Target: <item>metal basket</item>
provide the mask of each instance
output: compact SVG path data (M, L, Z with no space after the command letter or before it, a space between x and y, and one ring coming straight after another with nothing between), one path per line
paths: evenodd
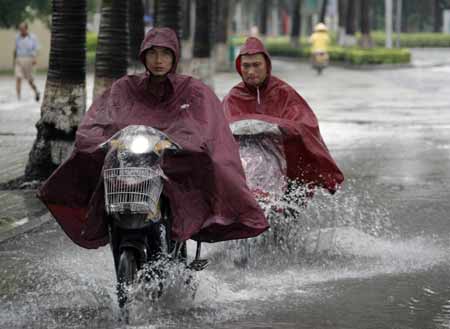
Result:
M158 211L158 204L163 188L162 176L156 171L150 168L142 167L134 167L132 168L121 168L107 169L103 170L104 180L105 196L106 210L108 214L125 212L145 214L145 213L156 214Z

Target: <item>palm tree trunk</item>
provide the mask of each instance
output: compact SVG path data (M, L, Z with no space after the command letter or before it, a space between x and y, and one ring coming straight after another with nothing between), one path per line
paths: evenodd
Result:
M139 54L140 46L144 37L145 32L144 17L144 5L142 0L129 0L128 9L128 17L129 39L129 61L131 65L136 71L138 67L142 67L139 60Z
M127 73L128 60L128 40L127 17L127 0L103 0L102 3L100 29L98 39L98 43L96 55L95 68L94 98L98 96L111 86L114 81Z
M345 41L345 28L346 8L346 0L338 0L338 37L337 35L339 45L343 46Z
M370 25L370 17L369 13L370 11L370 0L360 0L360 26L362 37L361 35L360 46L363 48L372 48L373 44L370 32L371 32Z
M86 65L86 0L73 1L65 0L52 0L53 9L52 20L49 66L43 100L41 107L41 117L37 124L37 136L29 155L29 159L25 171L25 181L47 179L53 171L67 156L71 150L77 128L85 111L86 105L85 71Z
M261 16L260 27L260 33L262 36L266 36L268 31L267 32L269 11L270 4L270 0L262 0L262 6L261 10L262 10Z
M172 28L176 33L180 40L181 36L181 26L182 16L181 18L182 11L181 0L159 0L155 2L155 6L157 3L157 7L155 7L157 20L156 26L161 27L167 27Z
M215 32L216 40L215 54L216 60L216 71L228 71L230 68L230 61L228 49L228 41L229 19L229 15L230 7L229 0L217 0L216 3L216 34Z
M212 78L214 69L214 64L211 58L211 54L213 47L213 28L214 6L214 0L196 0L196 15L194 39L192 69L192 74L213 88L213 82Z
M190 74L189 70L190 68L190 63L192 59L192 55L193 39L191 31L192 21L194 20L192 16L192 12L195 1L187 0L181 0L182 12L182 18L181 35L182 61L179 67L181 72L186 74Z
M345 36L344 45L347 46L354 46L356 43L356 39L355 34L356 30L355 25L355 21L356 7L355 0L348 0L347 2L345 26Z
M187 40L191 39L191 0L183 0L182 3L182 23L181 32L182 40Z
M441 0L434 0L432 1L433 9L433 32L442 32L443 18L443 6L441 2Z
M291 38L291 43L293 47L298 48L300 47L301 24L301 16L302 0L294 0L294 4L292 17Z
M325 23L326 13L327 8L328 4L328 0L323 0L322 4L321 9L320 15L319 22Z

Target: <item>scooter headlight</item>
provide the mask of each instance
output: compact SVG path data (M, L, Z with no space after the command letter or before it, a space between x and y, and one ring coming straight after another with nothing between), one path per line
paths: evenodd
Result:
M151 144L148 138L144 136L137 136L131 141L130 148L131 152L135 154L141 154L148 153L151 149Z

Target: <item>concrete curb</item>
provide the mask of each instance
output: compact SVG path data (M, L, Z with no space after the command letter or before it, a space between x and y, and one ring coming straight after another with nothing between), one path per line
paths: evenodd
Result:
M24 224L15 227L9 230L0 233L0 243L2 243L17 236L25 233L31 230L40 226L45 223L50 221L50 220L54 218L47 211L47 213L32 220L29 220L27 216L19 221L24 221Z

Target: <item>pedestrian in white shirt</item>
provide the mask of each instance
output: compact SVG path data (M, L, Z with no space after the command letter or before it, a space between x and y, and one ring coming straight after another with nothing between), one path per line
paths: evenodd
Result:
M16 81L16 90L19 101L21 97L21 83L22 79L27 80L35 93L35 100L40 101L40 94L34 82L33 73L33 67L36 63L36 60L38 45L36 38L28 32L28 25L26 22L22 22L19 26L19 32L16 37L15 43L14 60L14 66Z

